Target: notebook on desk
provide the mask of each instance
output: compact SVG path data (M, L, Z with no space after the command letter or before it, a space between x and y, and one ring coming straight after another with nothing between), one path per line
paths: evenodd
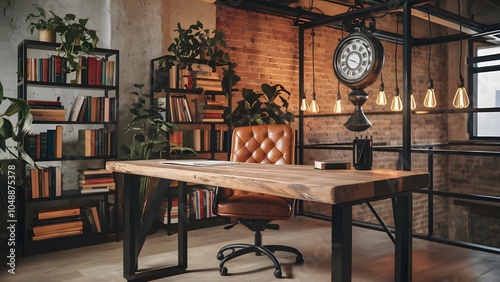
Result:
M237 162L226 161L218 160L196 159L194 160L190 159L186 160L164 160L160 161L160 164L171 164L176 165L197 166L213 166L230 165L234 165L239 163Z

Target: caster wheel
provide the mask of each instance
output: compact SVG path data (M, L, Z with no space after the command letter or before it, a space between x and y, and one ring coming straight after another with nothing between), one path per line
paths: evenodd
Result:
M280 269L276 269L278 270L275 270L274 275L276 278L281 278L282 276L282 271Z
M219 252L220 253L217 253L216 257L218 260L222 260L224 257L224 255L223 254Z
M222 267L219 272L220 272L221 277L222 276L226 276L228 272L228 269L226 267Z
M296 263L300 265L304 263L304 257L302 256L297 256L296 259Z

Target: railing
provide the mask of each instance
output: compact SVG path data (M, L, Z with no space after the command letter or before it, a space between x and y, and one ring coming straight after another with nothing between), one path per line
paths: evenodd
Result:
M466 248L500 254L500 248L473 243L449 239L434 235L434 196L477 201L479 203L491 204L500 206L500 191L498 196L493 196L445 191L440 191L434 190L434 155L456 155L471 156L494 157L500 157L500 151L469 150L443 149L443 147L454 146L479 146L486 147L491 146L500 147L500 143L489 142L452 142L448 143L422 144L412 145L411 150L412 154L427 154L427 168L430 175L430 188L417 191L419 193L428 195L427 200L428 215L427 234L413 233L414 237ZM302 146L299 150L352 150L352 143L334 143L330 144L318 144ZM402 159L402 146L393 146L379 145L375 144L373 150L381 152L394 152L399 154L397 169L403 168ZM354 225L382 231L388 231L387 227L368 222L357 221L353 221ZM328 217L306 212L301 209L302 214L322 219L329 219ZM393 229L389 228L392 233Z

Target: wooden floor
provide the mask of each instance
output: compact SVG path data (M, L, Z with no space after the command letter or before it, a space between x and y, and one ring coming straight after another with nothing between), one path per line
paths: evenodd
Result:
M122 274L122 242L110 243L28 257L18 262L16 275L10 275L0 274L0 281L124 281ZM242 225L238 225L230 230L225 230L220 226L189 232L189 273L158 280L159 281L278 281L273 277L274 268L266 256L257 257L249 254L226 263L230 275L223 277L219 275L218 261L215 257L219 248L228 243L253 241L253 234ZM277 253L283 267L283 281L330 281L330 222L301 217L297 217L288 221L278 222L281 227L280 231L268 230L263 232L265 244L284 244L296 247L303 252L306 262L302 265L294 265L295 256L284 253ZM432 281L451 282L474 281L500 281L500 256L431 242L414 238L413 257L413 281ZM353 281L393 281L393 244L385 233L356 227L353 230ZM176 235L168 236L161 230L148 237L141 256L139 268L153 268L176 263Z

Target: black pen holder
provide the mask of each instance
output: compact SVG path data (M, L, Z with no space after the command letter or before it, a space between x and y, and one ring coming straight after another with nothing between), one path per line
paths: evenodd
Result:
M359 138L353 139L353 165L355 169L360 170L369 170L372 168L373 148L373 140L367 138L363 139Z

